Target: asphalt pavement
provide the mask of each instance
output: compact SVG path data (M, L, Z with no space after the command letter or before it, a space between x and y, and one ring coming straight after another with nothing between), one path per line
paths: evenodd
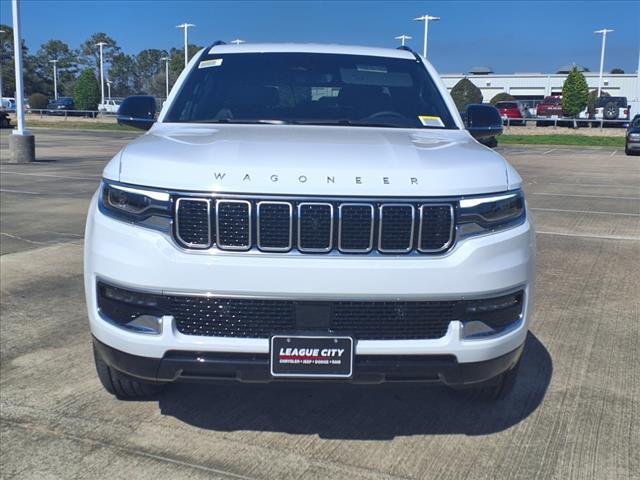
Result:
M87 207L106 161L131 139L136 133L36 130L37 162L31 165L8 165L7 130L0 133L0 282L0 477L5 478L107 478L111 479L206 478L295 479L305 478L572 479L640 479L640 190L640 157L627 157L620 148L498 147L525 178L528 201L536 221L538 253L537 302L519 378L512 396L495 404L477 403L457 397L441 387L257 386L173 385L154 400L120 402L101 388L94 370L82 287L82 238Z

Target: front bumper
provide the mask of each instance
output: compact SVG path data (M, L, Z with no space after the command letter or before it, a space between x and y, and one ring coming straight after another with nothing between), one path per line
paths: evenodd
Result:
M309 379L273 378L270 374L268 354L234 354L182 351L169 351L161 359L138 356L119 351L101 342L94 337L93 341L96 352L110 367L135 378L153 382L206 382L239 381L245 383L294 382L312 382L317 380ZM495 358L478 362L460 363L451 355L356 356L354 363L354 375L350 378L330 381L362 384L373 384L403 382L442 383L449 386L458 387L469 386L492 379L515 366L521 355L525 345L521 345L514 350Z
M168 352L187 352L267 355L269 351L269 340L265 338L206 337L180 334L170 319L166 319L160 335L149 335L127 331L104 320L97 309L96 286L98 280L132 289L160 293L208 294L225 297L308 300L352 300L397 301L481 298L519 289L524 290L525 302L521 318L514 327L499 335L480 339L462 339L462 323L452 320L444 337L427 340L358 340L355 346L356 366L360 356L433 355L452 355L459 365L480 362L500 357L516 350L524 344L532 304L535 252L533 225L528 221L517 227L498 233L462 240L448 253L438 256L375 256L259 254L226 252L215 254L182 251L163 233L130 225L99 213L95 197L90 208L85 239L85 288L91 331L97 340L120 352L150 359L163 359Z

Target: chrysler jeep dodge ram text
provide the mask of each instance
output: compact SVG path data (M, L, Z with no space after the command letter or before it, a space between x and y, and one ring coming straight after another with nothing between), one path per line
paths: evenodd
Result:
M500 134L502 121L495 107L469 105L466 126L433 67L411 50L300 44L217 44L196 54L176 83L156 120L154 97L128 97L119 108L118 121L149 130L122 150L105 166L102 182L92 201L86 226L85 287L98 376L106 389L119 397L151 395L167 382L192 380L257 382L288 381L375 383L405 381L442 383L482 398L497 398L508 391L516 376L532 306L535 250L533 228L523 194L521 177L499 154L475 141Z

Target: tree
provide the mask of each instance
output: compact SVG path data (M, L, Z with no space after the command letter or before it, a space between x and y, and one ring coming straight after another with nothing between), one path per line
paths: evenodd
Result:
M81 110L96 110L101 98L101 93L98 80L92 68L87 68L82 73L76 82L74 90L74 100L76 109Z
M52 39L42 45L34 57L33 56L34 69L40 80L38 91L42 91L50 96L54 96L53 88L54 84L53 79L53 66L50 60L57 60L58 88L58 93L64 90L68 90L67 84L74 82L78 70L75 52L64 42L56 39Z
M113 57L121 52L121 49L117 45L116 41L103 32L99 32L93 34L90 38L80 45L78 52L78 59L80 64L86 67L94 68L94 70L99 76L100 62L100 57L98 43L103 42L107 44L103 48L103 64L110 64Z
M28 101L31 109L45 109L48 104L48 100L47 96L41 93L35 93L30 95Z
M565 116L574 118L574 126L576 125L575 118L579 113L587 107L589 92L587 83L583 74L574 66L564 82L562 92L562 105L563 113Z
M139 91L142 93L150 93L150 86L153 82L153 78L160 72L164 72L164 63L161 58L168 56L166 50L150 49L140 51L135 59L136 69L136 73L138 80Z
M625 73L623 69L619 68L613 68L610 73L613 74L623 74Z
M135 93L139 93L138 77L136 73L136 63L134 57L123 53L119 53L113 56L110 67L108 77L112 84L112 95L117 96L127 96Z
M9 25L0 24L0 29L5 31L0 36L0 59L2 74L2 95L6 97L13 97L15 94L15 81L13 35L13 30ZM37 84L39 80L37 75L34 71L32 58L29 54L24 38L22 42L23 68L23 76L25 87L23 93L28 94L34 91L33 85Z
M464 111L469 104L473 104L482 103L483 97L479 88L474 85L471 81L466 78L463 78L453 87L450 93L459 111Z
M494 105L499 102L508 101L514 101L517 99L516 98L509 94L505 92L503 92L496 94L490 101L491 104Z

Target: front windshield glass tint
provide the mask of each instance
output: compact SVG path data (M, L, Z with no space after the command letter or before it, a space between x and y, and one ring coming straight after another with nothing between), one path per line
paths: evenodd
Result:
M187 78L166 116L164 122L231 123L278 123L421 128L457 128L435 84L422 64L416 60L369 56L301 53L245 53L203 56Z

